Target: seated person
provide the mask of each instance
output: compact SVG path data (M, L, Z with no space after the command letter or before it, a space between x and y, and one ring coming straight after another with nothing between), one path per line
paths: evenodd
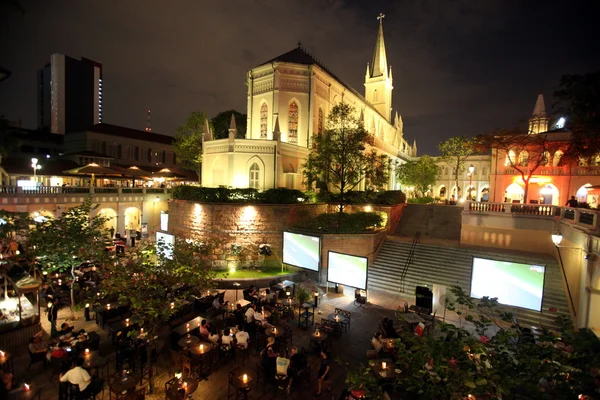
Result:
M66 322L64 322L61 326L61 330L59 331L59 335L64 335L71 334L74 328L75 327L69 326L70 325Z
M212 343L217 344L219 340L220 339L218 334L215 329L211 327L210 332L210 333L207 338Z
M266 329L272 329L274 325L269 324L262 313L262 308L258 307L255 312L253 318L254 316L254 320L259 322L262 327Z
M237 345L239 348L246 349L248 346L249 339L249 335L248 333L244 331L244 329L243 325L239 325L238 327L238 331L235 336L237 341Z
M277 297L277 293L275 292L272 293L270 289L266 289L266 291L265 304L272 305L274 305L276 301Z
M208 338L210 334L210 326L204 318L201 322L200 331L201 336Z
M246 322L246 323L250 324L253 323L254 319L254 316L256 312L256 306L255 304L251 304L248 308L245 314Z
M61 359L65 359L70 357L70 354L66 349L67 344L63 342L59 342L59 347L51 351L51 358Z
M386 326L384 326L385 332L387 338L399 338L399 336L393 325L393 321L392 320L388 320Z
M371 343L375 351L378 353L383 349L383 344L381 339L381 335L382 336L380 332L376 332L371 341Z
M258 302L259 298L258 294L259 294L257 289L256 289L255 285L251 285L249 289L247 290L249 290L248 294L249 298L248 300L254 303Z
M228 347L229 348L231 348L231 344L233 340L231 332L229 328L226 328L224 331L223 335L221 338L221 345L224 345Z
M0 310L0 320L2 320L7 319L6 315L3 313L1 309Z
M43 331L38 331L30 340L30 342L28 346L31 353L45 353L47 352L48 348L47 344L42 340Z
M105 382L101 379L93 379L89 374L82 366L84 362L84 358L80 357L75 361L75 366L64 374L61 374L59 378L60 382L68 382L79 387L80 394L82 398L89 394L97 394L102 388Z
M212 304L213 308L217 311L220 312L224 312L226 311L222 308L228 304L228 301L222 302L221 301L221 296L216 296Z
M245 315L239 302L236 306L236 310L234 312L234 319L235 325L240 326L244 325L245 319Z

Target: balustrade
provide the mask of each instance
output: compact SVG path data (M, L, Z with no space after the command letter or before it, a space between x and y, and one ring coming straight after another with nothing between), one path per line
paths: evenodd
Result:
M563 207L553 205L535 204L505 203L481 202L465 202L464 208L464 212L475 213L494 214L499 213L515 215L549 217L561 220L566 220L585 229L597 229L599 211L586 209Z
M155 194L166 193L164 194L170 193L170 189L166 188L138 188L116 187L75 187L67 186L63 187L55 186L33 186L27 187L5 186L0 186L0 197L15 196L19 197L24 196L50 195L67 194L97 194L112 193L119 194L142 193L150 193Z

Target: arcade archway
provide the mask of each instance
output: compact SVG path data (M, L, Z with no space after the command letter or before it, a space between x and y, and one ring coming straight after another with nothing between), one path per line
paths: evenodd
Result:
M516 183L512 183L507 187L505 191L504 202L508 202L512 203L517 202L522 202L524 197L524 188L520 185Z
M112 232L113 236L117 229L117 214L115 210L111 208L103 208L98 211L99 215L105 218L107 218L106 222L104 224L104 228L108 231Z
M141 214L140 210L136 207L128 207L124 213L124 225L126 230L133 230L137 231L141 230Z

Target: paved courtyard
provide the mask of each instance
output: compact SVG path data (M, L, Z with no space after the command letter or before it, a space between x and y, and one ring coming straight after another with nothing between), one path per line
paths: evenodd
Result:
M370 349L370 339L377 330L379 321L385 317L393 318L395 309L406 301L411 304L410 300L387 294L369 293L369 303L363 307L356 307L353 303L353 291L348 287L345 294L331 292L322 298L315 316L315 322L320 322L322 318L327 318L336 307L352 312L351 325L348 333L333 339L332 357L334 361L331 375L333 388L331 393L323 392L322 398L338 398L345 385L346 372L366 362L366 350ZM223 365L219 365L205 380L200 381L198 388L192 396L193 399L226 399L228 392L228 371L237 365L241 372L248 371L251 375L256 373L256 366L260 359L251 343L250 358L244 362L233 360ZM26 347L24 347L15 351L15 374L21 382L26 382L37 388L43 388L41 399L58 399L58 377L51 377L50 367L43 368L39 363L27 370L29 359ZM114 346L108 337L108 332L96 325L94 321L86 322L80 312L74 324L76 330L82 329L99 333L101 337L100 353L108 357L109 374L115 374L116 354ZM154 381L155 393L145 395L149 399L165 399L164 383L172 378L168 346L167 350L161 354L156 376ZM316 390L316 375L319 364L319 358L315 351L308 354L308 361L311 366L311 374L310 385L300 385L287 398L296 399L312 397ZM297 316L290 323L293 328L293 346L310 348L309 337L313 332L313 328L305 329L298 328ZM272 385L267 385L263 391L262 383L250 390L249 399L270 399L283 398L284 394ZM59 314L59 325L68 318L68 309L63 309ZM45 332L49 332L50 328L45 313L42 314L42 326ZM225 300L235 300L235 291L227 291ZM105 385L104 395L108 397L108 390Z

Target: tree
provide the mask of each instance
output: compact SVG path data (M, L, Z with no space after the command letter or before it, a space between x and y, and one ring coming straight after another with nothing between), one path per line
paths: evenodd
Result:
M0 238L6 240L7 242L13 239L26 238L29 232L29 227L33 222L27 212L10 212L0 208Z
M485 297L475 301L457 285L451 289L455 302L446 304L447 309L456 311L460 319L469 324L469 330L440 322L435 335L420 337L409 331L400 331L400 339L393 343L396 356L396 367L402 370L397 381L402 398L421 399L464 399L468 398L485 399L558 399L585 398L577 395L595 396L595 379L600 361L600 343L590 331L582 330L574 331L570 323L564 323L559 332L552 332L542 328L538 338L528 334L517 324L513 323L512 314L500 311L498 299ZM469 310L465 314L461 310Z
M305 183L310 189L316 181L325 187L333 187L338 194L340 219L346 202L345 195L365 180L366 186L381 186L387 181L389 173L389 158L384 155L378 155L374 149L367 150L367 147L373 145L374 139L364 128L362 122L357 118L355 109L347 104L341 103L333 107L329 115L325 132L321 134L315 134L310 152L305 163L303 164Z
M396 174L399 181L405 185L414 186L423 197L429 189L436 181L440 171L440 167L437 165L435 160L431 157L424 155L416 161L409 161L396 167Z
M478 144L484 149L497 151L498 157L502 155L506 155L505 165L514 169L520 173L524 186L524 203L528 203L528 194L530 179L539 167L547 165L550 154L553 154L559 148L549 143L545 134L527 134L518 129L502 129L487 135L482 135L477 138Z
M218 113L211 121L212 123L214 139L223 139L228 137L228 135L231 119L231 115L233 114L235 118L237 130L237 138L245 138L246 133L247 121L247 115L239 112L235 110L228 110Z
M21 143L20 142L16 135L16 130L9 125L8 121L0 117L0 162L2 162L2 159L12 152L18 149Z
M554 106L557 113L566 117L566 126L573 134L573 138L565 155L575 160L581 157L588 157L595 156L600 150L600 70L589 74L566 75L562 76L558 90L554 94L557 102Z
M186 120L185 124L177 128L177 133L173 143L173 147L177 156L183 163L187 167L193 170L197 173L199 181L201 180L202 156L202 147L205 121L208 119L203 112L192 112Z
M108 256L105 241L108 237L108 232L105 227L108 218L101 215L91 216L92 212L97 209L98 205L93 206L89 197L81 204L66 210L56 219L49 219L44 222L36 224L29 237L29 246L40 263L42 269L50 273L58 272L63 273L70 273L71 277L70 284L71 316L74 317L75 296L74 289L76 279L75 269L85 262L104 264Z
M213 279L215 275L211 270L210 255L212 247L205 244L177 238L173 246L162 242L157 243L143 242L135 248L130 256L106 265L104 273L111 278L102 280L101 289L107 298L118 298L120 304L129 304L132 312L130 320L148 333L148 359L151 364L151 352L155 338L162 327L167 325L170 318L181 310L184 305L194 301L194 297L201 297L204 291L213 287ZM148 367L150 391L153 386L152 365Z
M459 176L464 170L465 165L467 158L475 153L475 139L460 136L450 138L444 142L439 144L438 147L441 153L441 160L447 162L453 169L456 187L455 200L458 200L460 195Z

